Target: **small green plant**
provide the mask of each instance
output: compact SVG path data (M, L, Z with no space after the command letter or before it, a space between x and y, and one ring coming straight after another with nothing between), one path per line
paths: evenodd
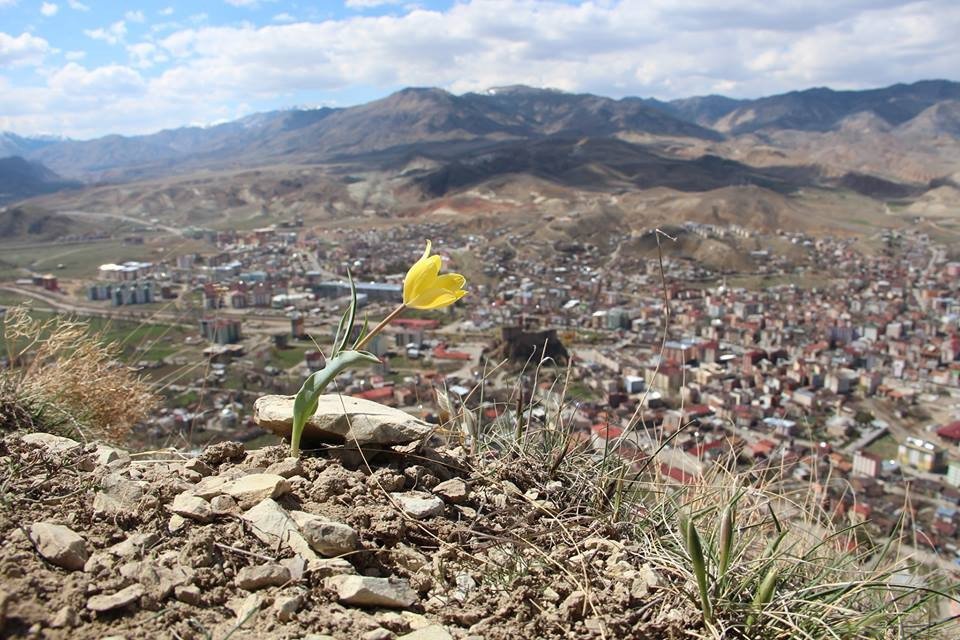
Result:
M441 256L430 255L431 243L428 239L423 256L411 266L404 279L403 302L368 333L366 321L352 346L346 350L347 343L354 330L357 304L355 284L350 276L351 300L339 323L331 355L324 368L308 376L295 398L291 436L291 456L299 457L302 434L307 422L316 412L320 396L329 384L344 370L352 366L368 363L380 363L379 358L364 349L371 339L378 334L407 308L427 310L442 308L451 305L467 293L464 289L465 279L462 275L454 273L439 275Z

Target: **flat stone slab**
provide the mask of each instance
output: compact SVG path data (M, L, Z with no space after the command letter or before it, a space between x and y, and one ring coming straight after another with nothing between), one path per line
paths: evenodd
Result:
M407 608L417 601L417 595L406 580L395 578L384 578L360 576L334 576L326 580L327 586L336 591L338 599L345 604L360 606Z
M281 476L268 473L255 473L237 479L223 487L223 493L235 499L241 509L247 509L259 503L264 499L275 498L287 493L291 490L289 482Z
M31 525L29 532L30 537L40 554L49 561L61 567L71 570L82 570L89 556L85 541L82 537L66 526L45 522L39 522Z
M361 446L406 444L425 437L432 429L431 425L400 410L367 400L336 394L320 395L317 411L305 425L301 446L308 446L312 443L353 444ZM254 404L254 420L257 425L282 437L289 438L292 429L294 396L269 395L258 398Z
M93 611L103 612L128 606L139 600L144 595L145 591L144 587L139 584L133 584L113 594L91 596L87 602L87 608Z
M444 502L438 497L425 494L418 494L410 493L408 494L392 494L392 496L397 502L406 514L416 519L423 519L438 515L444 511Z

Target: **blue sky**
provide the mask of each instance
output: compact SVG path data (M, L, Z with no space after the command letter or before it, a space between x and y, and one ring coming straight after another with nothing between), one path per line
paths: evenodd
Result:
M45 133L85 138L111 133L132 134L191 124L207 125L260 111L295 106L347 106L378 98L405 86L438 86L457 93L516 82L619 97L631 95L671 98L712 93L752 97L814 86L865 88L927 78L957 79L960 62L960 1L954 0L722 0L456 0L334 0L308 3L277 0L136 1L121 3L96 0L0 0L0 129L27 135Z

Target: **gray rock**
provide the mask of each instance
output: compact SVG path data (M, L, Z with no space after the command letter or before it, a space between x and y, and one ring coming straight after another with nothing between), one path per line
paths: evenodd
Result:
M585 615L587 611L588 601L586 593L577 589L571 593L563 602L560 606L561 611L565 618L570 621L574 621L582 619Z
M406 580L395 578L382 578L362 576L346 575L327 578L326 583L327 587L336 591L338 599L345 604L361 606L376 606L398 608L406 608L412 606L417 600L417 595Z
M101 443L97 443L94 450L94 461L99 466L106 466L116 469L123 467L130 463L130 458L129 453L124 450L109 446Z
M241 517L250 524L251 530L258 539L269 545L283 544L302 556L309 562L319 558L302 535L291 515L275 501L269 498L263 500L252 508L246 511Z
M201 522L208 522L213 518L214 514L212 507L207 501L195 495L188 493L180 493L174 499L169 510L175 514Z
M210 506L215 514L218 515L239 514L239 506L233 497L226 495L219 495L214 497L210 501Z
M195 606L199 605L201 602L201 592L198 586L192 585L187 585L183 586L175 587L174 594L177 600Z
M397 640L453 640L453 636L442 626L438 625L430 625L398 637Z
M301 444L306 447L313 443L332 443L363 446L404 444L424 438L433 429L430 425L400 410L367 400L334 394L320 395L316 414L309 420L304 429ZM268 395L258 398L254 404L254 421L261 427L289 439L293 420L293 396Z
M193 570L176 564L171 568L155 563L142 562L137 578L138 582L143 585L148 595L159 602L164 600L172 594L177 587L185 585L193 579Z
M145 549L151 547L159 541L159 536L154 533L139 533L128 536L125 540L106 549L107 552L114 556L122 558L128 558L141 557Z
M39 522L32 525L29 530L30 538L36 546L38 551L45 559L58 566L71 570L82 570L89 556L84 539L79 535L66 526L45 522Z
M358 547L359 539L356 531L350 526L305 512L299 511L294 511L290 514L298 526L301 533L313 550L322 555L330 557L342 555L354 551Z
M25 433L22 437L22 440L31 445L43 448L48 452L54 454L62 454L73 449L78 449L82 447L80 443L74 440L64 437L42 432Z
M96 494L93 505L95 514L110 517L122 515L135 515L140 502L144 497L147 483L140 480L133 480L126 478L119 472L107 474L101 482L101 491Z
M432 489L434 494L440 497L446 502L453 504L460 504L469 498L469 488L466 482L459 478L454 478L438 484Z
M191 493L206 500L210 500L215 497L224 493L223 489L235 479L227 476L218 475L203 478L200 482L190 489Z
M307 567L306 559L298 554L290 558L283 559L278 562L288 569L292 581L300 581L303 577Z
M235 580L236 585L241 589L250 590L255 590L270 586L280 586L285 584L290 581L291 577L288 568L282 565L269 563L268 564L248 566L241 568L237 573Z
M194 458L184 463L184 468L189 471L196 473L202 477L211 476L214 472L207 464L198 458Z
M300 639L303 640L337 640L334 637L326 634L307 634Z
M256 613L262 608L264 601L262 596L258 594L249 594L246 598L240 599L235 599L229 602L227 606L236 614L237 626L241 627L255 617Z
M392 494L392 496L397 502L406 514L416 519L422 519L438 515L443 512L444 506L444 502L438 497L425 494L419 494L410 493L406 494Z
M120 575L122 577L128 581L135 581L139 576L143 567L142 561L129 561L120 565L117 571Z
M83 568L84 573L96 574L105 570L111 570L115 564L115 558L105 551L96 551L90 555Z
M233 497L237 502L241 509L250 508L265 499L278 497L290 491L290 484L284 477L275 474L255 473L237 479L224 486L223 493Z
M290 621L301 607L303 599L301 595L282 595L277 597L274 601L273 609L278 619L283 622Z
M352 575L356 574L355 568L346 560L342 558L318 558L309 562L308 568L314 574L322 578L340 575Z
M391 640L396 637L392 632L384 628L376 628L364 633L360 636L360 640Z
M133 584L115 593L107 595L96 595L88 599L86 606L90 610L98 612L103 612L125 607L132 604L137 601L143 596L145 591L143 586L139 584Z
M71 628L77 626L78 620L76 611L69 605L65 605L59 609L50 621L50 627L59 629L62 628Z
M186 518L176 514L172 514L168 522L167 528L170 533L175 533L179 531L185 527L187 522Z
M410 630L417 630L433 625L426 617L421 614L409 611L404 611L400 613L401 617L406 623Z
M306 474L299 458L288 457L283 460L272 464L266 469L265 473L272 473L286 478L290 478L294 476L302 476Z

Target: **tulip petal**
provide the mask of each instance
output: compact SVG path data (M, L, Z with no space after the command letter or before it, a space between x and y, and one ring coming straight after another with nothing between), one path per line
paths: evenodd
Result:
M409 270L404 280L403 293L404 303L408 304L410 300L414 299L424 290L431 287L436 279L441 266L441 258L437 255L422 258L415 263Z
M466 279L463 275L456 273L450 273L439 276L436 280L433 286L443 289L451 291L462 289L466 283Z
M424 310L435 309L449 306L464 296L467 292L461 289L453 291L437 288L432 288L423 292L416 298L407 304L408 307Z

